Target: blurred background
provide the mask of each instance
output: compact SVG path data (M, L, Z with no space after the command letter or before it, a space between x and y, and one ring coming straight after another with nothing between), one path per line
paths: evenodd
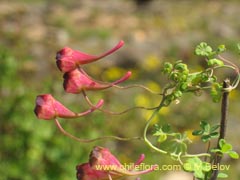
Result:
M135 0L39 0L1 0L0 5L0 125L0 180L65 180L76 179L75 165L88 161L88 155L94 145L107 147L124 163L134 162L142 152L146 154L145 164L178 164L166 156L161 155L151 150L141 141L132 141L124 142L109 140L86 144L82 144L70 139L59 132L55 126L54 122L38 120L34 114L35 98L38 94L50 93L57 99L72 110L78 112L85 111L88 107L81 95L66 94L62 87L62 74L55 65L55 58L56 52L65 46L91 54L99 54L111 48L121 39L125 41L125 46L112 55L99 61L84 67L89 74L99 80L106 81L112 81L118 78L128 70L133 72L133 77L122 85L127 85L135 83L142 84L156 91L160 91L166 82L166 78L161 73L161 67L164 61L173 62L180 59L189 64L191 69L200 69L204 64L193 52L196 45L203 41L215 47L220 44L225 44L228 51L223 56L240 66L236 43L240 42L240 23L239 19L240 5L238 0L218 1L191 1ZM61 120L63 127L69 132L81 138L92 138L104 135L116 135L124 137L141 136L145 123L151 112L144 110L134 110L120 116L112 116L97 112L85 117L72 120ZM179 104L174 104L160 112L155 122L171 123L179 132L187 131L194 144L188 149L190 153L204 152L206 145L201 143L198 139L191 137L191 130L198 128L199 121L204 120L212 124L218 123L220 116L220 104L211 102L208 93L204 93L199 97L190 94L184 96ZM118 112L133 106L140 105L151 107L157 106L162 98L137 88L122 90L112 88L100 92L88 93L91 100L96 103L101 97L105 99L105 109ZM240 95L239 90L231 93L230 100L227 135L227 141L233 144L235 150L240 152L239 139ZM240 179L240 163L236 160L231 160L225 157L222 164L230 164L229 179ZM161 179L165 176L172 173L171 171L159 171L140 177L144 179Z

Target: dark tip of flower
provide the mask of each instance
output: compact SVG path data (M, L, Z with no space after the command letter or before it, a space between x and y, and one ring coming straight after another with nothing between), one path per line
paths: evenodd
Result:
M66 56L71 56L73 52L73 50L72 49L68 47L65 47L63 48L57 52L56 56L56 60L60 60L60 59L63 55Z
M81 164L76 166L77 174L76 175L78 180L82 180L85 174L83 167L86 166L87 166L88 163L83 163L85 164Z

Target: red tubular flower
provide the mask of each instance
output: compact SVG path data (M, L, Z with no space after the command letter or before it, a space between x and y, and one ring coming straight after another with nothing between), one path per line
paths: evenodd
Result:
M81 65L93 62L98 60L110 54L111 54L120 48L124 45L124 41L121 40L117 45L108 51L98 56L92 55L87 54L80 51L77 51L72 49L68 47L66 47L57 52L56 59L56 63L59 69L63 72L68 72L75 69L80 65Z
M126 73L123 77L116 81L111 83L106 83L97 81L90 77L83 69L79 68L72 71L65 73L63 77L64 77L64 81L63 85L66 92L75 94L79 93L83 90L99 90L108 88L120 83L126 80L131 76L131 72L130 71Z
M139 171L134 171L134 169L137 165L141 164L144 159L144 155L142 154L135 164L129 169L124 168L124 166L120 163L116 157L112 155L110 151L107 149L102 147L96 146L93 150L90 155L89 163L85 163L77 166L77 179L80 180L104 180L109 179L110 176L112 180L113 179L117 179L124 176L130 176L139 175L151 172L152 170L153 172L156 167L156 165L151 166L151 168L145 170Z
M103 100L102 99L98 102L96 106L82 113L75 113L71 111L64 106L58 101L54 99L54 97L50 94L44 94L42 95L38 95L36 99L36 105L34 111L36 115L39 119L50 120L57 118L55 117L66 118L70 118L79 117L90 113L96 109L100 108L103 104Z
M99 171L92 169L89 163L83 163L85 164L78 165L77 168L77 179L80 180L105 180L109 179L108 176L108 174L104 171Z

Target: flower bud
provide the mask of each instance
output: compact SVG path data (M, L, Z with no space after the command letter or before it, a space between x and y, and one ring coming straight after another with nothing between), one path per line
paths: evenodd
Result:
M126 80L131 76L131 72L130 71L126 73L123 77L116 81L111 83L108 83L97 81L90 77L83 69L79 68L69 72L65 73L63 77L64 79L64 81L63 85L66 92L75 94L79 93L83 90L99 90L108 88L120 83Z
M89 162L88 163L84 163L77 166L77 176L78 180L104 180L109 179L109 175L113 179L119 179L120 177L127 176L132 176L144 174L154 171L157 165L153 165L148 169L144 169L140 171L136 171L135 169L137 165L141 164L144 159L144 154L141 154L141 155L137 161L131 168L125 168L111 152L106 148L96 146L92 151L89 158Z
M104 180L108 179L108 172L92 169L89 163L83 163L85 164L81 164L76 167L77 173L77 180Z
M66 118L76 116L76 114L68 109L59 102L53 98L54 97L50 94L44 94L42 95L38 95L36 99L36 105L34 111L36 115L39 119L50 120L55 118L58 117Z
M51 94L44 94L42 95L38 95L36 99L36 105L34 111L36 115L39 119L50 120L57 118L55 117L66 118L75 118L83 116L88 114L99 108L103 105L104 102L101 98L99 101L95 106L88 110L84 112L80 113L75 113L66 108L66 107L56 100L55 100Z
M80 51L74 50L68 47L64 47L64 48L57 52L56 59L56 63L59 69L63 72L67 72L71 71L75 69L79 66L81 65L90 63L98 60L110 54L111 54L120 48L124 45L124 41L121 40L117 45L108 51L98 56L87 54Z

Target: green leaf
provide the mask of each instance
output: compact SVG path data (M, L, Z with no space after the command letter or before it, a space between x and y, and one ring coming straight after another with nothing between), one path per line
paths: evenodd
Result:
M202 42L196 47L195 52L195 54L201 56L207 56L207 57L211 55L212 55L212 49L207 43L203 42Z
M237 152L233 151L229 151L228 154L231 158L236 159L240 158L239 157L239 154Z
M173 65L171 63L167 62L165 62L164 65L163 69L163 73L168 74L173 70Z
M205 131L203 132L207 132L206 133L210 131L210 127L209 123L205 121L201 121L200 123L200 127Z
M231 150L232 150L232 145L227 143L225 143L221 148L222 152L225 153Z
M166 133L169 133L171 131L171 127L170 124L164 124L162 127L162 131Z
M202 130L194 130L192 133L192 135L197 136L201 135L205 132Z
M225 51L226 49L225 45L219 45L217 49L218 53L221 53Z
M183 166L184 170L190 172L192 172L194 169L190 163L184 163Z
M196 170L194 173L194 175L196 178L203 179L204 177L204 173L200 170Z
M208 66L223 66L224 65L223 61L215 58L211 59L207 61Z
M209 135L203 135L201 138L203 142L206 142L210 140L211 138L211 136Z
M153 136L159 136L166 133L163 133L161 129L160 129L158 130L155 132L154 132Z
M180 89L182 91L183 91L187 89L188 87L188 83L186 82L182 83L181 82Z
M219 154L221 151L221 150L216 148L215 149L211 149L211 152L216 153L218 152Z
M216 130L221 126L219 125L215 125L211 127L210 132L214 132Z
M162 134L158 137L157 141L160 143L166 141L167 137L167 135L166 134Z
M239 44L238 42L237 47L239 51L240 54L240 42Z
M173 94L175 98L178 98L182 96L182 92L178 90L179 91L175 91Z
M213 102L219 102L221 98L222 94L222 88L221 84L217 83L215 83L212 85L211 92L211 96L213 100Z
M207 162L202 162L202 170L205 172L209 172L211 169L211 164Z
M219 133L217 132L213 132L209 134L211 137L212 138L218 138L219 137Z
M186 171L193 172L195 177L199 179L203 179L205 175L205 173L210 171L211 169L211 164L207 162L203 162L202 160L197 157L195 157L187 159L185 163L183 165L184 170Z
M222 148L225 143L226 145L226 143L225 139L220 139L219 143L219 147Z

